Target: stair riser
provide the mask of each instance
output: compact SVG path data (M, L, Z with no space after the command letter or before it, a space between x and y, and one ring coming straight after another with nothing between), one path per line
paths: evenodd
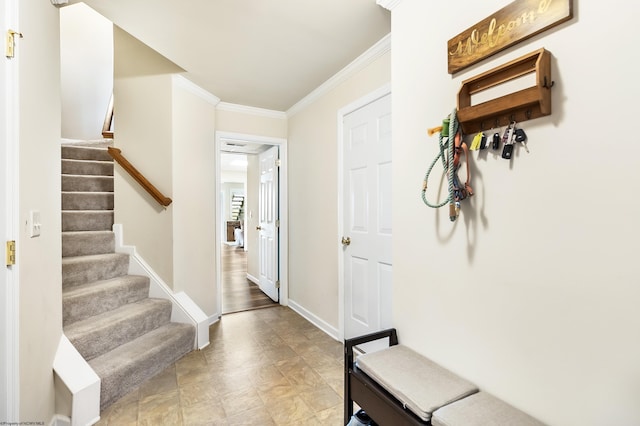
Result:
M149 278L141 276L126 276L121 278L110 281L96 283L92 283L90 290L77 294L73 292L69 292L63 293L63 326L67 326L81 320L113 310L130 303L135 303L148 297L149 293Z
M61 183L62 187L62 191L71 192L113 192L114 188L114 182L113 177L105 176L95 176L73 175L63 175Z
M63 159L61 165L61 170L62 174L77 175L109 176L114 176L114 166L113 162L105 161L77 160L71 160Z
M129 258L127 255L118 255L105 258L101 258L96 261L84 257L74 258L65 258L62 262L62 285L63 289L96 281L110 279L128 274Z
M61 155L62 159L89 160L108 161L112 161L111 157L108 153L106 149L85 147L71 146L61 146Z
M105 367L103 358L96 358L89 363L101 379L101 410L103 410L123 396L127 394L145 381L159 373L192 350L195 336L195 329L191 327L171 330L167 335L151 332L155 335L153 341L146 343L144 348L132 348L130 344L126 346L132 350L128 353L117 353L117 368L112 360Z
M62 210L113 210L114 206L114 198L113 193L62 193Z
M79 231L105 231L112 230L114 221L113 211L62 211L62 232Z
M99 254L114 253L115 249L115 234L110 231L102 231L104 232L62 233L62 257L67 257Z
M70 341L86 360L90 360L98 356L102 355L123 344L131 341L170 322L172 303L165 300L156 299L151 303L145 303L144 309L129 315L112 316L107 322L101 321L84 332L76 334L70 331L66 333ZM115 314L120 311L110 311Z

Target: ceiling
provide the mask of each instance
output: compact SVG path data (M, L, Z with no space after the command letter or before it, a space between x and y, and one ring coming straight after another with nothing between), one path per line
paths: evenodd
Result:
M191 0L182 2L163 0L85 0L87 4L124 30L187 71L186 77L225 102L280 111L285 111L350 63L390 32L390 13L373 0Z
M271 145L253 142L235 138L220 137L220 152L221 150L220 165L222 171L241 172L246 172L247 168L247 156L260 154L270 148Z

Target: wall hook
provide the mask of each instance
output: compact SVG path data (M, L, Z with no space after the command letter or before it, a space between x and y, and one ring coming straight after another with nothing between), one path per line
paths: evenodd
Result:
M527 109L526 114L527 119L531 119L531 115L532 115L531 109Z
M555 82L553 81L552 80L550 84L548 84L547 78L548 77L544 76L544 82L543 87L549 89L554 86Z

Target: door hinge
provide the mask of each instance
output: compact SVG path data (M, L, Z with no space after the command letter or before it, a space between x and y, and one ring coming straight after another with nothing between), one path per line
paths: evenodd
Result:
M276 159L275 162L276 167L281 167L281 159Z
M5 56L8 58L13 58L15 55L15 36L23 37L22 33L9 29L6 34L5 51Z
M278 229L280 226L280 221L278 218L275 223L275 225Z
M16 261L16 245L15 241L11 240L13 241L7 241L6 244L6 266L8 266L15 265Z
M280 289L280 280L277 280L275 284L276 289Z

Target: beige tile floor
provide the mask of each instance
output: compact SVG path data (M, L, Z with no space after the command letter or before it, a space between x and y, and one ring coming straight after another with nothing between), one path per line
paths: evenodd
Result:
M343 424L343 344L334 340L290 309L278 306L226 315L210 328L210 346L200 351L194 351L115 403L102 413L99 425L327 425L335 426Z

